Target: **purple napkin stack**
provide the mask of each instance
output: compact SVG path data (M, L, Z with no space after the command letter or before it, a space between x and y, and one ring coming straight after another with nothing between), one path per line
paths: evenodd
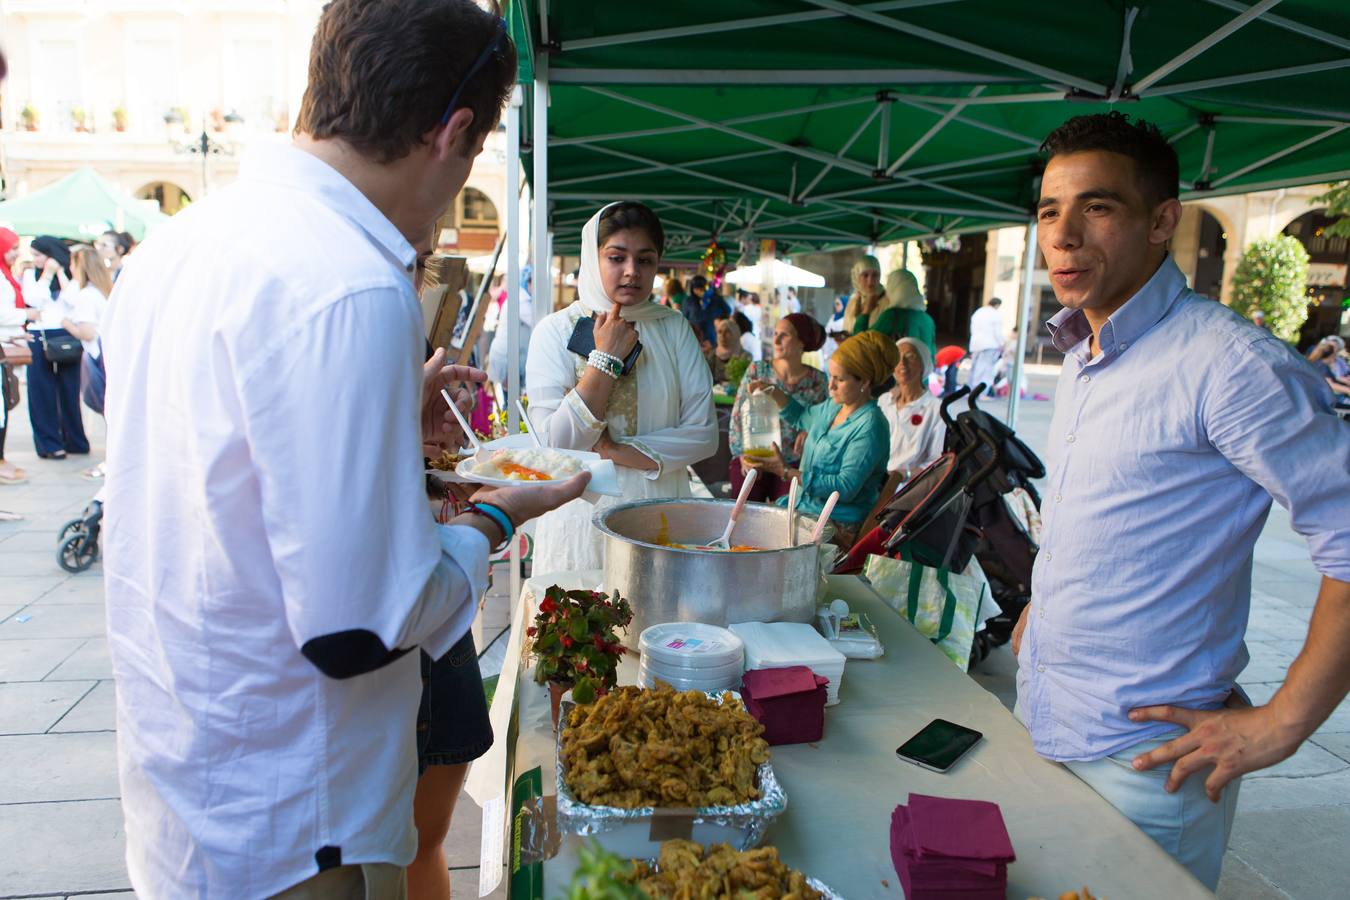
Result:
M1016 859L998 805L990 802L942 798L910 793L908 806L897 806L892 817L890 838L892 858L908 900L1004 900L1006 894L1007 864Z

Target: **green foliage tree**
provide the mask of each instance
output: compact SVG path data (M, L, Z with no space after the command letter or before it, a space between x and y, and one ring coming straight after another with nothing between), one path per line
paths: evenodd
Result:
M1330 190L1326 193L1313 199L1312 204L1317 205L1325 205L1327 209L1327 216L1335 221L1327 228L1326 233L1333 236L1350 237L1350 181L1342 181L1332 185Z
M1292 236L1278 235L1269 239L1254 242L1248 246L1234 275L1231 307L1246 317L1256 308L1266 313L1266 324L1275 335L1288 342L1295 342L1307 315L1306 291L1309 256L1302 244Z

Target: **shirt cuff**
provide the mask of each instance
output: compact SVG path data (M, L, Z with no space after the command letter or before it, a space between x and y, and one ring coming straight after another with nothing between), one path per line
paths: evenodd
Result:
M654 481L660 478L664 471L665 464L661 456L644 443L636 439L630 438L626 439L616 439L615 442L628 445L636 449L655 462L658 467L654 470L643 471L643 475L647 480Z
M456 608L444 624L431 632L421 643L422 648L434 659L442 658L468 632L476 615L479 601L486 594L490 548L487 538L477 529L461 525L453 526L437 525L437 531L443 553L437 567L445 569L451 593L445 601ZM460 590L467 591L467 597L454 595Z
M596 437L607 427L607 423L595 417L584 401L580 397L574 389L565 395L564 400L573 414L579 421L584 429L595 433Z

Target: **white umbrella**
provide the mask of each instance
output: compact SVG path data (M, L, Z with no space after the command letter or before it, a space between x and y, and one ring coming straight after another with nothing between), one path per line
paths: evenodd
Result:
M494 255L490 253L479 256L468 257L466 261L468 270L472 273L480 275L488 274ZM507 261L504 254L498 258L495 274L505 273ZM520 263L522 269L532 261L526 256ZM560 272L555 265L552 269L552 276L556 277Z
M726 282L739 285L748 284L761 286L771 284L776 287L794 287L815 288L824 287L826 282L824 277L774 258L769 266L763 260L753 266L737 269L726 275Z

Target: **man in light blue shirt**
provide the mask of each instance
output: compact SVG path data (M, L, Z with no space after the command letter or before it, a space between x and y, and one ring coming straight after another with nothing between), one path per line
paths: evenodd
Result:
M1013 637L1019 660L1018 709L1041 756L1064 762L1214 890L1217 883L1241 775L1287 759L1350 691L1350 430L1331 412L1330 395L1311 367L1274 336L1191 290L1166 250L1181 215L1176 154L1154 126L1114 113L1073 118L1050 135L1039 204L1039 240L1062 311L1049 322L1055 346L1066 354L1050 433L1042 542L1033 577L1033 598ZM1294 528L1306 537L1323 580L1305 646L1269 704L1252 709L1235 685L1249 658L1243 641L1250 607L1252 550L1273 497L1289 510Z

